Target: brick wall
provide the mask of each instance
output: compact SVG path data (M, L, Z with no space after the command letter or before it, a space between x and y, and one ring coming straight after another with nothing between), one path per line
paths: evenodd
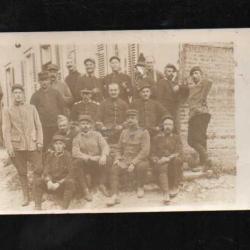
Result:
M191 67L199 65L203 70L206 76L214 82L208 98L208 104L212 117L208 130L208 145L209 155L213 158L222 163L223 168L230 168L235 167L236 160L235 139L234 101L234 69L233 48L233 44L183 44L180 51L180 58L179 62L181 79L184 79L189 76L189 72ZM181 110L182 132L185 139L183 139L186 150L190 150L186 143L187 133L187 128L188 110L185 104Z

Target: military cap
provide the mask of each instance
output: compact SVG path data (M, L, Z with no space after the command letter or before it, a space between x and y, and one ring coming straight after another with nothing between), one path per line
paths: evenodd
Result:
M166 65L165 68L172 68L176 73L177 69L174 64L170 64L170 63Z
M46 71L41 71L43 72L39 72L38 75L38 80L40 81L49 79L49 73Z
M144 88L148 88L151 89L151 85L148 81L144 80L143 80L139 82L138 83L139 87L138 90L140 91L144 89Z
M196 71L200 71L202 74L202 71L200 67L199 66L195 66L191 68L190 72L190 76L192 76L192 74Z
M120 58L117 56L112 56L111 58L110 56L109 62L110 62L114 59L118 60L120 63Z
M84 64L86 64L88 61L93 63L94 64L95 64L95 60L92 58L87 58L84 60Z
M174 121L173 116L172 116L169 114L165 114L161 119L161 123L163 123L166 119L170 119L170 120Z
M82 94L83 93L92 94L92 90L91 90L84 88L86 89L83 89L79 92Z
M57 134L52 137L52 141L53 143L57 141L60 141L66 143L67 139L65 136L58 134Z
M23 85L19 84L14 84L11 88L12 93L15 89L19 89L24 92L24 88Z
M93 121L90 115L86 115L80 114L78 117L78 121L82 121L85 120L90 122L93 123Z
M128 109L126 113L127 116L137 116L138 115L138 111L134 109Z
M47 70L49 70L47 71L54 70L58 71L59 69L59 67L55 64L50 64L47 66Z

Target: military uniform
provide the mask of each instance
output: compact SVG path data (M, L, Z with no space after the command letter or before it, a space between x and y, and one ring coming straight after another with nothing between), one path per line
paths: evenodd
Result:
M132 82L131 84L131 78L126 74L119 72L112 72L112 73L107 75L103 78L104 94L106 98L108 95L107 90L108 92L108 85L111 83L118 83L120 87L120 98L124 100L125 102L129 103L130 96L131 98L133 94Z
M158 160L163 157L170 157L171 159L169 162L161 164L156 163L155 166L159 179L159 183L161 188L163 192L167 193L172 189L177 189L182 178L182 146L181 141L179 136L175 134L166 135L162 132L153 138L152 144L151 151L152 158L156 158Z
M44 192L59 193L63 193L63 201L62 208L67 209L73 197L76 188L73 176L73 170L71 154L67 151L63 151L62 153L51 152L47 154L44 164L44 169L43 178L39 179L36 183L34 190L35 205L37 209L41 209L42 200L42 196ZM59 187L54 191L48 189L48 183L49 181L54 184L54 183L58 183ZM64 140L64 137L60 135L56 135L53 137L53 141L60 140Z
M94 101L84 102L85 101L80 101L76 103L75 103L72 108L71 112L70 117L71 120L76 121L78 120L79 115L90 115L94 121L96 121L98 120L99 108L99 103L98 103Z
M111 191L112 195L118 193L119 175L123 170L127 170L128 166L132 163L135 167L135 173L137 188L142 188L144 184L147 171L149 164L148 158L150 150L150 137L148 131L142 128L137 128L132 130L128 129L124 129L120 137L117 154L114 161L120 160L119 166L114 165L111 169L110 178L110 183Z
M125 123L127 108L128 110L128 105L126 102L119 98L114 100L110 98L109 98L105 100L100 104L98 121L102 122L102 124L108 129L106 130L111 130L111 131L110 135L107 135L109 144L114 144L118 143L119 138L120 134L120 130L116 131L115 127L118 125L123 126L124 121Z
M73 139L72 156L76 159L74 163L75 167L75 174L78 183L81 187L84 192L89 188L87 186L86 175L89 175L91 177L91 181L93 185L104 185L105 180L105 176L104 171L105 166L99 166L99 160L89 160L91 159L86 160L86 157L93 156L99 158L104 155L108 158L109 152L109 147L106 141L100 133L95 131L90 131L86 133L81 132ZM92 119L90 118L84 118L88 116L80 116L80 119Z
M154 135L158 132L157 128L163 115L166 115L167 111L158 101L150 99L148 100L143 100L142 98L135 100L130 106L138 111L138 115L139 123L140 127L145 128L150 132L150 135Z
M103 84L101 80L93 75L89 76L90 75L85 74L78 79L77 86L78 97L76 99L78 102L81 98L80 95L80 91L84 89L87 89L92 91L92 100L99 103L103 100ZM94 93L93 90L93 89L97 89L98 92Z

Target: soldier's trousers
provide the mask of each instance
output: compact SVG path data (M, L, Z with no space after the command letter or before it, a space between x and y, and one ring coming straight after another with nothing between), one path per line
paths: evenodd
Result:
M89 184L92 187L99 185L105 184L106 176L105 177L106 166L101 166L96 162L92 161L84 162L84 161L80 159L75 159L73 165L74 165L73 170L73 175L77 183L78 188L82 191L84 192L88 187L89 189ZM87 178L88 176L90 177L90 182L92 183L89 183Z
M174 158L176 159L172 159L169 163L161 164L162 165L157 164L155 165L158 177L159 185L161 189L164 193L168 193L170 188L170 190L178 187L179 185L182 180L182 160L179 158Z
M108 174L109 178L109 182L111 195L116 194L119 192L119 184L120 174L121 176L124 172L128 172L126 167L125 169L118 167L120 166L113 165L112 167L108 168L109 173ZM143 187L145 182L147 171L149 167L149 163L146 159L145 161L142 161L136 164L134 171L136 183L137 188L138 187Z
M75 188L75 184L74 180L70 178L66 178L62 184L54 191L48 190L47 186L47 182L43 179L41 178L35 183L34 188L34 193L35 205L39 207L42 203L42 197L45 192L47 193L61 195L62 197L62 205L63 209L67 209L69 207L70 203L72 200L76 189Z
M41 175L43 171L42 157L42 153L37 151L15 151L15 156L11 158L13 164L17 170L19 178L20 178L21 185L24 196L29 196L28 172L27 164L29 161L33 169L33 185Z
M207 151L207 130L211 115L207 113L205 114L201 114L193 116L189 121L188 128L188 144L199 154L200 162L201 165L206 164L208 158Z

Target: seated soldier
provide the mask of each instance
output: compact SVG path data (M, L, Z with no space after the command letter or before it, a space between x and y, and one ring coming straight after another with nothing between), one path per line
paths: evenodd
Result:
M151 149L152 155L152 160L155 166L159 179L159 184L161 189L163 193L163 202L168 205L170 198L176 196L179 190L179 185L182 178L182 148L181 141L179 136L173 133L174 127L174 119L170 116L165 116L162 118L163 132L159 134L155 138L154 136Z
M90 115L94 121L97 121L98 116L99 112L99 103L96 102L92 100L92 91L87 89L84 89L80 91L81 93L82 100L78 102L75 103L72 108L70 116L70 120L75 121L77 121L80 114L81 115Z
M72 174L72 159L69 152L65 151L65 137L61 135L54 135L52 139L54 152L49 152L46 157L44 165L44 172L42 178L38 181L34 187L34 191L35 207L36 210L41 210L42 206L42 196L44 192L59 194L63 196L62 206L63 210L68 208L73 197L75 190L75 185Z
M149 164L148 158L150 150L150 137L148 131L144 129L139 127L138 122L138 114L136 110L127 110L127 124L128 128L123 130L120 137L118 147L117 154L114 161L112 168L110 168L110 184L111 192L112 196L108 199L107 205L110 206L114 205L120 202L118 196L119 176L122 172L133 173L135 174L137 190L137 197L141 199L144 195L144 183L147 171Z
M93 119L88 115L80 115L79 119L81 130L81 132L74 138L73 143L72 154L75 159L76 157L75 166L75 175L77 179L77 183L82 189L85 194L85 199L91 202L92 198L89 191L88 182L86 178L88 176L90 177L91 187L99 186L100 191L105 195L108 195L104 184L105 182L105 167L109 153L109 147L106 141L100 133L92 130L93 124Z

